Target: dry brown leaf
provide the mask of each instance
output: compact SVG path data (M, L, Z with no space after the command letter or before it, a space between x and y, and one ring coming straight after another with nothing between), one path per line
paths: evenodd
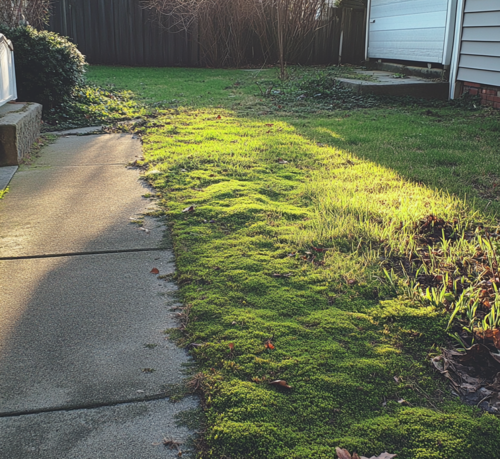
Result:
M267 341L265 344L266 348L271 349L271 350L275 349L275 347L272 343L271 341Z
M221 119L222 118L220 114L219 116L218 114L217 119Z
M338 457L338 459L352 459L351 455L350 454L347 450L342 448L336 447L336 453Z
M159 270L157 268L153 268L150 272L152 274L159 274Z
M273 385L289 389L293 388L292 387L288 385L286 381L284 380L277 380L269 382L270 385Z
M338 457L338 459L391 459L397 456L396 454L390 454L386 452L385 452L378 456L373 456L370 458L363 456L360 457L355 451L351 457L350 453L345 449L341 449L343 448L336 447L336 453Z
M231 351L234 350L234 343L229 343L229 345L228 345Z
M192 212L196 209L195 208L194 206L190 206L182 210L182 213Z

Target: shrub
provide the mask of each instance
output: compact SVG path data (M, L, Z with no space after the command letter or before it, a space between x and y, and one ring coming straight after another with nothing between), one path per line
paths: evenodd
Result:
M66 38L52 32L44 31L39 31L29 26L25 27L11 28L0 26L0 33L2 33L13 42L16 72L18 99L22 101L38 102L48 108L61 104L65 98L70 97L75 87L83 83L86 63L84 57L73 43Z

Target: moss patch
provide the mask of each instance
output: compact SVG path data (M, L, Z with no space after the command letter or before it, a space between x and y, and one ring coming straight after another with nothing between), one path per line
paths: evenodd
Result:
M472 208L460 198L406 179L404 175L353 153L337 143L345 135L316 137L285 118L243 117L223 109L170 110L146 127L143 139L150 182L160 191L171 229L178 270L176 275L185 304L189 304L190 316L180 344L197 343L190 350L203 371L204 404L207 421L205 457L332 458L337 445L370 457L388 450L402 459L492 459L500 446L500 420L463 404L449 392L446 383L431 370L427 355L446 342L445 327L448 319L444 312L395 295L393 287L384 280L379 261L389 250L398 251L408 234L397 230L403 221L407 226L433 211L446 218L472 218ZM343 120L316 121L314 129L337 131ZM292 390L268 384L274 379L286 380ZM265 347L270 340L276 349ZM193 205L193 212L182 212Z

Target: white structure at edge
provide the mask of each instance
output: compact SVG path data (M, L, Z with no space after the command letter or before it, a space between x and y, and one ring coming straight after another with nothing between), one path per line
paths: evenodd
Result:
M10 101L17 99L17 93L15 72L13 47L12 44L4 35L0 34L0 106L1 106Z

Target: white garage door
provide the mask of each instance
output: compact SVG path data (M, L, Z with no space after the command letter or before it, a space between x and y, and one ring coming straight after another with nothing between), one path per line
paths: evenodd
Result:
M367 56L371 58L402 60L449 65L451 60L452 39L455 22L456 10L456 0L371 0L369 15L368 43Z

